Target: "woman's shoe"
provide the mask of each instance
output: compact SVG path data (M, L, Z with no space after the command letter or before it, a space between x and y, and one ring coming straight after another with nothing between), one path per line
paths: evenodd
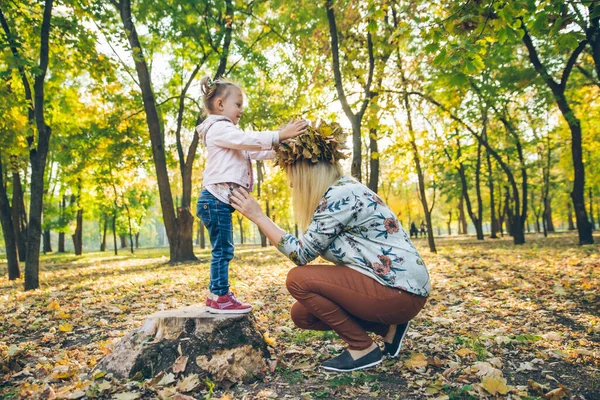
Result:
M323 368L327 370L341 372L348 372L367 368L378 364L382 362L382 353L378 345L373 351L358 359L354 360L347 349L338 356L325 361L322 365Z
M409 322L402 324L397 324L396 329L392 343L384 342L384 348L383 355L389 356L389 357L393 358L397 357L400 351L402 344L402 342L405 336L407 331L410 324L410 320Z

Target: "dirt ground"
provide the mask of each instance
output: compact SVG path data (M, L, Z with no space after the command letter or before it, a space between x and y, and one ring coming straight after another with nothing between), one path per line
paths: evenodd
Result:
M167 263L167 249L139 250L134 256L122 250L118 257L108 253L88 253L81 257L53 254L42 257L41 289L24 293L21 281L9 282L0 256L0 304L4 316L0 324L0 398L56 398L143 399L147 398L196 399L211 398L234 399L254 398L327 399L477 399L481 398L544 399L600 399L600 246L578 246L574 234L560 233L547 238L528 234L526 244L515 248L509 238L479 242L471 238L438 238L439 254L428 253L424 239L415 240L431 273L433 290L428 302L409 330L399 360L388 360L376 368L349 374L326 373L318 368L321 362L344 349L335 333L302 331L294 327L288 315L293 300L284 287L286 273L293 265L272 247L238 246L229 279L237 296L252 303L257 324L264 332L278 366L262 381L225 388L216 388L210 380L200 376L194 390L186 392L193 377L180 377L177 381L160 385L154 380L119 380L110 376L88 376L96 362L110 351L111 344L132 329L141 325L147 315L160 309L169 309L205 302L210 252L198 249L199 262L172 266Z

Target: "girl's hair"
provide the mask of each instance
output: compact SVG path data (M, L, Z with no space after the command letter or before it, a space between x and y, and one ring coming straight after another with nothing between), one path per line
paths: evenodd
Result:
M204 106L205 112L214 113L214 99L219 97L225 100L234 88L242 91L242 89L236 84L227 80L220 78L213 80L209 75L203 77L200 84L204 100Z
M328 161L318 161L316 164L309 160L300 160L286 167L288 178L292 186L293 207L295 219L303 233L307 229L320 201L326 190L342 176L342 169L339 162L331 163Z

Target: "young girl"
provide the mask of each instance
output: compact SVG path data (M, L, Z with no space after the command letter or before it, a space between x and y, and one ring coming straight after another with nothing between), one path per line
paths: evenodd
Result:
M208 153L206 165L203 176L203 187L197 203L197 215L207 228L212 246L212 255L210 271L210 292L206 302L208 311L214 313L247 313L251 311L251 305L239 302L229 289L228 276L228 268L234 254L232 219L233 208L230 204L229 198L233 189L242 187L248 191L253 189L253 176L251 159L269 159L274 158L273 146L277 145L282 141L298 135L306 130L306 121L291 122L280 131L269 131L256 133L244 132L237 126L243 112L243 92L238 85L221 79L213 80L207 76L201 80L201 89L204 96L204 106L208 115L205 121L196 128Z

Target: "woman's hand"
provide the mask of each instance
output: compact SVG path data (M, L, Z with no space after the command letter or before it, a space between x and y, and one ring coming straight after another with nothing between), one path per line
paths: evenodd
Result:
M230 198L231 205L238 211L252 221L256 223L264 214L259 204L245 189L241 188L237 188L232 191Z
M230 199L231 205L238 211L257 225L261 230L274 245L278 244L285 233L282 229L277 226L274 222L265 215L257 201L242 188L233 189Z

